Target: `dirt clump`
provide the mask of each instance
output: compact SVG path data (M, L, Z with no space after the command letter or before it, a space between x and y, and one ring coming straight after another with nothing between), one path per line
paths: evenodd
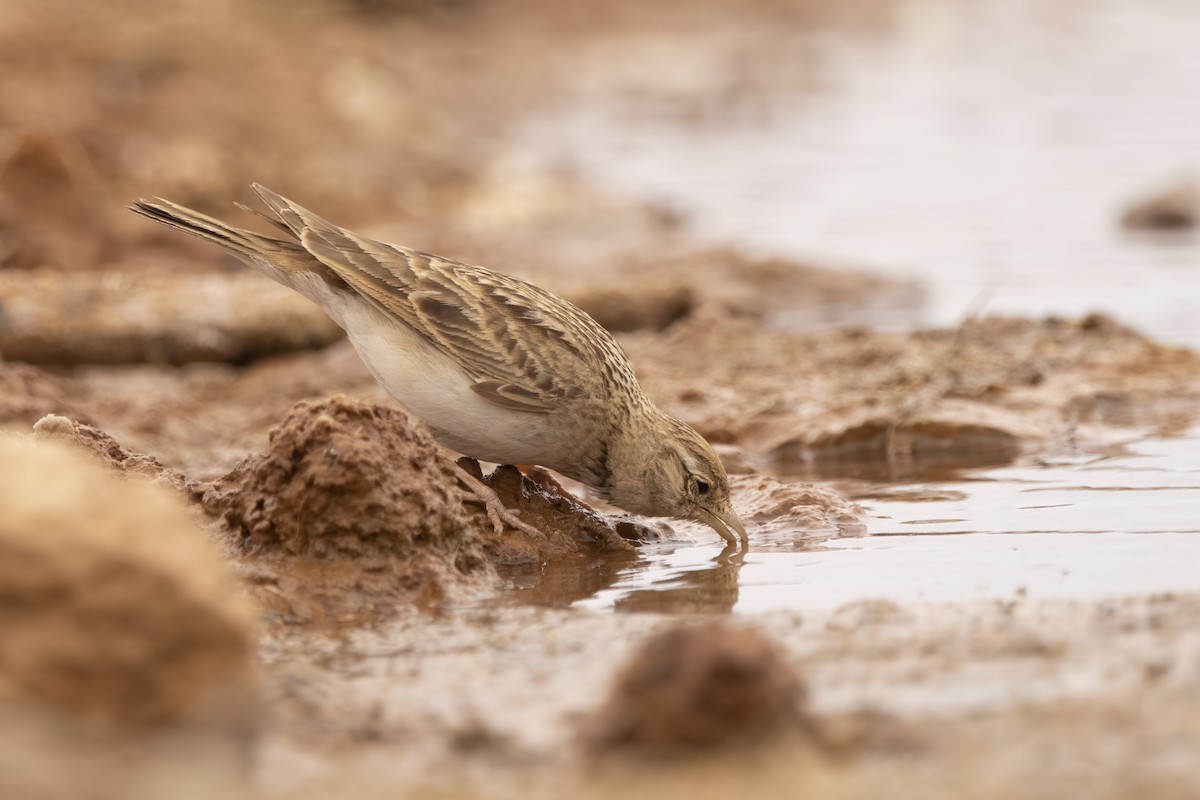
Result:
M230 474L212 483L202 500L210 513L219 514L249 552L317 556L372 556L408 552L425 546L451 554L470 543L464 533L469 526L453 476L433 439L399 409L337 397L322 402L297 404L271 433L267 452L245 458Z
M245 458L232 472L210 484L200 497L204 508L231 532L237 549L259 568L284 571L294 578L284 582L309 598L300 605L312 605L313 596L325 596L314 608L354 606L362 599L348 596L338 601L338 585L377 594L382 602L402 595L433 600L490 576L483 552L484 524L472 516L462 504L471 497L463 488L454 468L427 431L398 408L336 397L324 401L297 403L270 435L267 451ZM280 587L280 578L259 577L259 584Z
M1195 181L1188 180L1166 186L1132 202L1122 214L1121 221L1123 227L1134 230L1153 230L1166 231L1194 229L1200 219L1200 188Z
M631 287L610 284L582 289L572 295L571 300L610 332L625 332L639 330L661 331L691 313L695 302L692 290L688 287L676 284L643 284Z
M176 501L159 487L121 479L66 445L11 436L0 437L0 624L0 702L41 705L94 723L141 726L200 720L235 733L253 728L256 691L251 666L253 615L221 557Z
M103 467L122 475L134 475L182 492L186 491L189 482L182 474L169 469L152 456L132 452L106 433L93 426L80 423L59 415L47 415L32 426L36 439L58 441L74 447L95 457Z
M535 481L512 467L500 467L484 479L476 463L464 458L457 466L421 424L397 407L337 397L322 401L297 403L270 435L267 451L247 457L227 475L195 491L206 512L221 523L268 605L286 615L308 618L390 607L405 601L425 605L483 590L496 578L492 565L536 564L580 554L635 554L635 548L617 529L617 524L561 491L547 474ZM499 497L492 510L502 529L497 531L487 505L489 488ZM631 523L635 539L643 526ZM505 520L504 506L517 513Z
M631 750L658 755L682 754L718 747L755 744L774 735L801 729L806 690L776 644L757 630L716 622L672 627L651 637L620 672L610 695L594 723L591 739L605 750Z

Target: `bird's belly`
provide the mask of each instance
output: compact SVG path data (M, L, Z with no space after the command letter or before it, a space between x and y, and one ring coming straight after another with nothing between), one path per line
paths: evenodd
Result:
M463 454L482 460L507 464L545 464L556 450L553 431L546 414L509 410L488 402L471 389L472 381L457 364L434 348L418 334L358 300L346 302L334 317L346 331L349 339L378 383L407 410L431 428L436 438L445 446Z

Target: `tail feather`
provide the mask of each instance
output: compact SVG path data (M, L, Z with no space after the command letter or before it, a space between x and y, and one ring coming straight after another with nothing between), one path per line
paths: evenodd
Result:
M195 236L214 242L239 255L248 258L283 252L304 252L298 244L233 227L221 221L180 205L156 197L154 201L138 200L129 208L137 213Z

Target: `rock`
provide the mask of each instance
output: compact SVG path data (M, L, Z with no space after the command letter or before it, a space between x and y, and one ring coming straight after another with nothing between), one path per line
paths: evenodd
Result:
M254 663L254 614L217 550L167 491L138 480L121 479L67 445L8 434L0 437L0 631L0 795L7 797L75 797L115 798L156 796L145 788L163 768L170 751L176 781L202 780L220 787L243 779L260 719Z
M59 444L4 436L0 441L0 616L5 634L0 640L0 671L5 689L0 695L29 697L90 719L146 725L171 720L222 693L239 696L241 703L249 693L252 615L218 553L169 494L144 483L119 479L82 455ZM242 714L232 707L228 711L235 719Z
M634 287L624 288L609 285L588 287L572 294L570 299L610 332L625 332L639 330L661 331L691 313L694 305L693 292L687 286L665 283L644 283Z
M805 690L778 647L759 631L715 622L673 627L650 638L620 672L609 697L594 723L590 739L604 751L636 751L644 754L679 755L724 747L752 745L802 727Z
M1162 230L1194 229L1200 216L1200 189L1194 181L1183 181L1162 188L1132 202L1123 213L1121 220L1122 225L1129 229Z
M113 364L147 362L178 364L200 361L243 363L274 354L326 346L342 337L342 331L312 302L248 269L234 274L164 275L124 272L0 271L0 353L8 360L40 364Z

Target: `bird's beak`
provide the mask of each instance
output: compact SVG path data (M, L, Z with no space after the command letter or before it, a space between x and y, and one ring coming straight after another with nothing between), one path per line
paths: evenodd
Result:
M744 527L730 506L726 505L723 509L713 511L706 509L701 509L703 521L710 525L724 540L732 544L737 542L739 537L743 544L748 543L748 537ZM735 531L738 538L734 537Z

